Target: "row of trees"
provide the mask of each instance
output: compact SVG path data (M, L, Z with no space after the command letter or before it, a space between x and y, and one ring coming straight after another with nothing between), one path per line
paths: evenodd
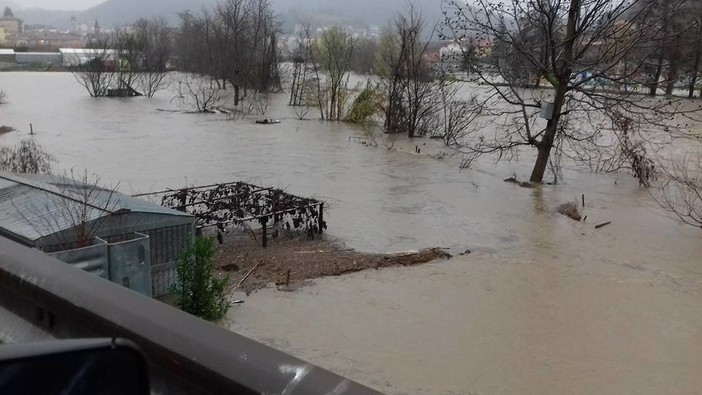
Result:
M385 28L377 48L374 91L381 111L384 133L405 133L410 137L433 132L470 160L489 153L511 158L522 148L534 148L536 157L529 181L541 184L549 168L556 182L563 157L602 173L628 169L645 188L666 172L664 206L686 218L696 215L690 208L691 196L701 203L698 193L702 188L689 160L684 168L678 165L656 170L656 153L675 138L686 135L686 120L700 111L700 106L677 98L655 98L660 89L670 96L682 71L696 76L699 65L698 45L692 46L682 58L681 44L694 38L699 25L693 17L689 25L679 22L696 14L697 1L618 0L596 0L476 1L471 7L461 1L443 0L446 18L443 28L445 37L459 43L461 62L470 65L482 86L471 100L457 101L455 80L460 77L430 68L422 18L411 5ZM296 74L291 104L296 104L307 85L304 76L310 61L318 106L345 105L336 98L347 96L345 82L356 41L337 29L329 29L316 40L306 37L296 58ZM322 119L346 120L339 107L335 112L321 110ZM488 133L483 132L486 121L492 125ZM685 207L675 207L672 201L683 202ZM690 86L690 96L694 89L694 76ZM353 114L359 99L350 107ZM491 43L483 48L477 45L482 42ZM368 87L358 97L366 97Z
M294 106L313 106L320 109L320 119L364 123L377 120L375 112L381 116L383 132L387 134L405 134L411 137L425 135L429 133L456 137L468 124L464 119L472 119L475 114L457 110L467 110L467 105L456 100L456 90L451 76L436 73L428 56L428 36L432 35L418 10L410 3L405 12L399 13L384 29L378 43L371 46L366 40L357 40L336 26L323 31L316 37L312 37L308 27L300 38L299 48L292 56L293 64L290 104ZM354 101L350 102L349 72L355 68L374 73L369 82Z
M533 147L536 157L529 181L541 183L550 168L555 180L563 157L585 164L595 171L629 170L647 187L657 174L651 156L674 136L685 132L681 118L690 116L700 108L673 98L645 98L642 94L672 93L681 76L689 76L689 95L693 95L700 64L702 27L697 0L591 0L477 1L469 6L464 1L442 0L446 18L440 31L459 48L458 60L481 84L471 100L459 100L457 93L460 75L433 68L428 49L429 29L412 5L387 24L377 45L355 39L340 28L329 28L313 38L308 29L303 33L298 50L293 54L290 104L299 108L318 108L321 120L380 121L384 134L437 135L467 158L466 164L484 153L511 157L520 149ZM227 87L233 88L235 107L250 94L264 94L282 86L276 45L279 28L267 0L226 0L215 9L197 16L189 13L181 15L179 67L190 74L179 83L181 97L195 98L197 110L207 111ZM351 102L349 71L363 65L376 76ZM480 126L488 121L493 126L487 135Z
M512 153L521 147L533 147L538 154L529 181L541 183L548 167L564 155L599 169L615 170L624 166L633 171L643 185L650 183L652 162L642 159L647 151L656 150L650 143L669 142L673 132L683 132L679 118L700 109L685 107L678 99L643 99L640 90L612 88L632 86L644 75L651 89L655 89L656 78L641 72L661 60L659 48L671 41L665 30L667 12L660 13L660 8L650 6L650 0L570 0L566 2L553 0L495 2L481 1L470 7L463 2L450 0L443 3L447 11L446 25L457 42L493 40L495 53L488 67L475 69L481 82L490 89L480 105L501 127L489 137L478 132L460 147L470 154ZM545 82L545 90L528 89L519 77L526 68L534 81ZM665 2L667 10L679 9L685 2ZM592 82L602 83L596 90L591 86Z
M178 36L179 48L178 56L179 60L178 66L179 70L208 78L220 89L231 87L234 91L234 105L236 106L251 92L267 92L281 85L278 64L277 38L280 32L280 26L274 15L270 2L266 0L225 0L211 12L206 11L199 15L194 15L188 12L181 14L181 24Z
M489 40L494 44L482 67L472 68L485 88L485 93L478 104L493 125L489 133L474 131L456 147L473 158L485 154L512 154L523 147L532 147L537 153L529 181L540 184L549 166L555 176L561 157L585 164L595 171L630 170L644 187L657 186L650 191L661 206L688 224L702 226L702 169L699 158L690 157L668 161L656 155L658 151L678 137L690 137L689 122L700 110L699 104L671 96L681 75L689 75L688 96L693 96L700 64L700 2L691 0L662 1L654 0L594 0L476 1L471 7L462 1L443 0L449 35L458 42L467 43ZM466 46L462 56L470 56L473 48ZM667 95L665 99L655 97L662 88Z
M134 26L109 34L99 34L91 39L88 46L93 50L74 72L76 79L93 97L110 96L131 96L144 95L151 97L159 91L168 88L171 83L177 83L177 99L200 112L210 112L221 107L222 92L232 87L234 108L241 105L243 100L251 96L247 102L248 112L264 113L267 106L267 95L270 91L281 88L277 43L280 28L268 0L225 0L212 10L205 9L197 14L186 12L180 15L181 24L178 29L169 28L164 19L158 18L150 21L140 20ZM165 72L174 69L182 71L173 82Z
M679 1L647 0L636 5L634 12L646 12L651 13L658 30L656 34L657 42L654 48L654 55L655 61L648 65L646 72L650 77L648 85L650 95L655 95L659 88L663 88L666 95L671 95L676 86L685 81L689 99L694 97L697 83L699 76L702 57L702 3L696 0Z

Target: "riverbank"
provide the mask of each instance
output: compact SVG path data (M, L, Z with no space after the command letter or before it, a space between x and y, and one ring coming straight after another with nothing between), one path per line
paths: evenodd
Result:
M325 237L310 239L306 236L292 235L281 235L275 238L269 239L267 248L262 248L259 244L260 237L256 238L250 233L234 232L223 237L223 243L218 245L215 255L215 264L218 270L230 276L230 284L247 293L271 286L283 291L294 291L316 279L329 276L338 276L359 271L397 266L411 266L429 262L439 259L448 259L452 256L445 250L438 248L427 248L419 250L384 254L376 253L365 253L349 248L341 241Z

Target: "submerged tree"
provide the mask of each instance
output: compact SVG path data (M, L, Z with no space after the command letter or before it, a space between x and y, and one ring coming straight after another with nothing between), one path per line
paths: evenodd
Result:
M617 133L616 120L623 116L627 118L627 130L636 133L627 135L630 142L634 139L649 141L642 133L664 131L668 134L678 128L675 116L685 112L678 101L646 99L640 95L648 77L643 71L644 66L657 60L658 43L667 37L661 31L663 16L650 7L638 7L646 0L543 0L527 1L513 0L498 2L480 0L469 6L462 1L444 0L445 27L456 42L485 40L492 43L489 50L500 48L500 54L483 52L476 54L486 63L477 69L481 83L489 88L482 95L482 108L497 130L486 133L476 131L463 145L464 151L477 155L490 153L511 154L521 147L535 147L537 156L530 178L530 182L541 183L555 148L555 155L566 155L576 160L590 160L599 156L602 149L620 150L622 138ZM516 78L530 72L538 89L526 89ZM681 0L668 3L671 10L680 6ZM657 138L663 140L670 137L658 134Z
M652 192L654 198L659 204L664 209L674 217L686 224L696 227L702 228L702 158L689 156L675 161L668 168L665 175L667 177L660 183L660 187Z
M116 89L112 91L114 95L122 97L142 96L135 88L142 61L143 51L146 37L137 30L125 29L116 31L112 37L112 45L116 52L115 77Z
M314 79L319 77L317 65L314 63L313 42L310 31L310 25L305 22L298 38L299 41L298 46L291 55L292 65L292 69L289 105L294 106L307 106L310 97L313 96L314 85L319 81Z
M210 78L195 74L183 74L178 78L177 85L177 96L173 99L178 99L182 104L188 107L193 108L198 112L205 113L212 113L221 103L221 92L220 88L216 86Z
M217 84L220 89L225 89L230 85L234 90L234 105L238 106L249 90L260 92L266 92L280 87L280 78L278 68L277 39L279 32L279 24L273 14L269 0L226 0L218 5L212 12L204 11L202 15L194 15L188 12L180 15L181 21L179 40L180 59L178 67L182 71L209 77Z
M109 34L96 34L88 41L85 59L78 59L80 63L73 70L74 77L89 93L93 98L110 95L119 96L138 96L144 94L149 97L168 86L166 75L168 62L171 55L171 38L165 18L155 18L149 21L141 19L132 27L118 30Z
M138 41L141 42L140 53L138 60L138 67L137 84L144 95L148 97L153 97L156 93L169 87L170 81L167 77L168 66L172 51L171 37L166 19L161 17L150 20L139 19L135 24L136 36L139 37Z
M376 69L380 78L379 87L385 97L383 109L385 131L390 134L405 133L410 137L428 133L427 122L437 108L437 85L433 83L433 77L426 56L428 42L424 38L425 24L420 13L411 2L406 12L398 14L385 28L381 36L377 58Z
M347 88L351 57L354 50L355 41L352 37L339 27L334 26L322 32L316 46L314 62L318 65L317 76L317 103L320 109L321 118L326 120L339 121L344 119L346 103L348 96Z
M109 37L98 37L91 38L86 46L89 59L81 62L72 73L75 78L88 92L93 98L106 96L108 89L114 78L115 64L115 51L110 49L112 45Z

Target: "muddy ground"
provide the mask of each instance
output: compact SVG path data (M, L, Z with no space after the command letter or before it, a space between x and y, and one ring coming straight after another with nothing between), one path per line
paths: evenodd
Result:
M323 236L317 236L313 239L300 235L284 235L269 239L267 249L260 246L260 234L255 236L249 233L235 232L223 236L223 243L218 245L215 256L216 267L225 275L230 275L230 285L247 293L274 284L281 290L294 290L308 283L313 279L328 276L336 276L368 269L375 269L394 266L410 266L428 262L438 259L447 259L452 256L440 248L429 248L420 250L389 254L376 254L360 252L346 247L342 242Z

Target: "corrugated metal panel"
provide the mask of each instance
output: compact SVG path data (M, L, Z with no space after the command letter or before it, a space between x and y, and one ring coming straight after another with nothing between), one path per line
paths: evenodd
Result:
M108 206L114 211L127 210L137 212L171 215L182 216L192 216L186 213L164 207L148 201L132 197L118 192L103 188L96 188L93 194L95 205L102 207ZM19 176L9 173L0 172L0 177L7 177L15 180L19 182L27 182L38 188L48 188L58 193L68 194L75 198L80 199L84 190L85 185L81 184L77 184L74 180L62 176L39 174L23 174Z
M61 64L61 53L45 53L19 52L15 54L15 58L17 63L48 63Z
M148 236L138 233L133 233L130 239L108 244L109 264L109 279L113 282L122 284L124 286L150 297L152 296L152 286L151 267L149 257L149 240Z
M5 188L11 187L16 185L16 183L12 181L1 178L0 179L0 190L4 189Z
M99 218L107 213L90 207L84 208L77 203L55 195L24 185L17 185L0 189L0 227L20 237L32 242L43 236L49 235L70 228L75 225L74 221L71 216L81 212L84 219L89 221Z
M175 216L192 217L192 215L165 207L133 197L122 195L125 199L120 199L123 208L130 210L130 211L147 213L160 214Z
M87 205L84 201L86 188L92 188L60 176L38 175L19 175L0 171L0 227L9 232L29 242L35 241L41 237L53 234L70 228L76 225L76 214L80 214L79 220L91 221L108 215L112 212L127 211L177 216L191 216L187 214L102 188L98 188L91 192Z
M46 254L64 262L72 265L103 278L109 279L109 262L108 245L103 241L98 240L96 245L82 248Z

